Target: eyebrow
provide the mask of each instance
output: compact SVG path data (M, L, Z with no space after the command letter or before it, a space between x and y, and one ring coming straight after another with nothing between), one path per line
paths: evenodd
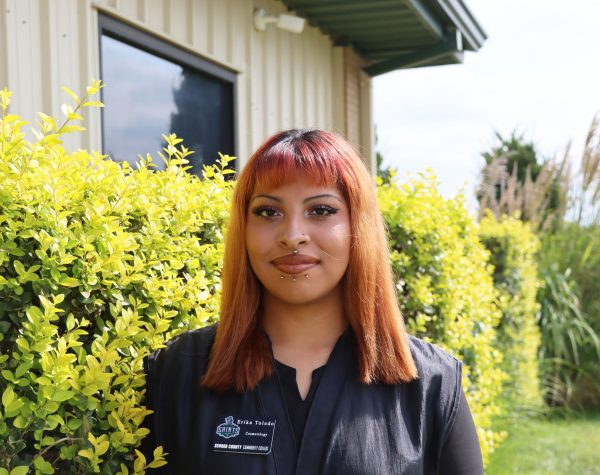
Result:
M317 199L328 198L332 198L338 201L343 202L338 196L328 193L324 193L326 194L322 194L311 196L303 200L303 204ZM264 198L269 199L275 201L279 203L283 202L283 200L277 196L262 194L260 194L255 196L252 200L253 201L259 198Z

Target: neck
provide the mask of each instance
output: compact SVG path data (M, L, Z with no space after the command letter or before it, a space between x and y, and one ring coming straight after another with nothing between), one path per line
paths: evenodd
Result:
M329 297L326 301L318 301L296 305L283 302L268 294L263 295L262 304L262 324L271 341L274 354L277 359L285 363L290 360L290 355L304 356L310 359L310 355L321 355L321 359L330 353L339 338L344 332L348 324L344 315L341 291Z

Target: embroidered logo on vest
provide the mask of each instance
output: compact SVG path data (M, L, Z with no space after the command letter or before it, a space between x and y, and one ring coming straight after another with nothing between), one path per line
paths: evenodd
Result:
M221 437L228 439L239 436L240 431L240 427L233 422L233 417L229 416L225 418L225 423L218 425L216 430L216 434Z

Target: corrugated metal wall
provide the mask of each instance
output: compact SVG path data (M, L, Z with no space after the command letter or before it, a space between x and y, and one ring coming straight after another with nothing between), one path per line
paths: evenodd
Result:
M344 55L332 45L329 38L307 24L303 34L297 35L271 27L264 32L255 31L252 20L254 7L264 7L271 15L288 11L283 4L274 0L84 0L0 0L0 87L7 85L14 93L13 110L28 118L34 118L38 110L58 116L61 104L69 99L60 87L65 85L77 92L84 90L92 77L99 78L99 45L97 21L98 12L104 12L192 51L201 56L238 72L238 97L237 112L238 154L243 161L254 148L276 130L292 127L321 127L346 133L348 113L357 114L356 104L347 109L344 91L349 71L344 68ZM90 110L87 118L88 133L75 139L71 146L100 149L100 119L97 111ZM359 146L361 138L353 125L350 138ZM371 102L363 97L361 107L367 111ZM370 152L368 144L363 144L364 151ZM351 118L352 125L358 122L358 118Z

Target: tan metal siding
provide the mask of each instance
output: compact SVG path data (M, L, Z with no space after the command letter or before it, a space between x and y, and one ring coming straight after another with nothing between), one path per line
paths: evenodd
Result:
M0 0L0 69L0 78L15 94L13 110L32 120L38 110L59 116L61 104L69 99L61 89L63 85L82 93L91 79L99 77L99 42L97 26L98 11L103 11L129 24L158 36L238 73L237 94L237 132L238 154L242 162L269 135L280 129L292 127L320 127L345 132L355 142L361 140L360 125L361 104L356 58L346 53L341 62L339 51L323 33L307 24L303 33L298 35L269 26L266 32L256 32L253 26L253 9L261 6L271 14L288 13L287 8L276 0L76 0ZM90 110L87 119L88 133L75 136L73 146L100 150L100 111Z
M340 47L335 47L331 54L331 67L332 71L331 80L332 114L333 125L332 126L333 130L345 136L345 80L344 57L344 49Z
M8 63L7 36L8 34L7 30L6 21L7 14L1 12L6 12L7 8L6 1L4 0L0 0L0 85L0 89L5 87L8 83Z
M23 114L26 119L35 120L35 111L43 106L42 84L39 77L43 73L40 69L42 59L41 54L42 43L38 3L34 0L6 0L5 7L1 13L5 16L7 43L7 85L13 92L11 110Z
M290 55L292 41L289 35L283 35L278 46L281 52L279 68L277 74L279 81L279 104L280 124L281 128L290 128L294 126L295 122L293 118L293 90L294 58Z

